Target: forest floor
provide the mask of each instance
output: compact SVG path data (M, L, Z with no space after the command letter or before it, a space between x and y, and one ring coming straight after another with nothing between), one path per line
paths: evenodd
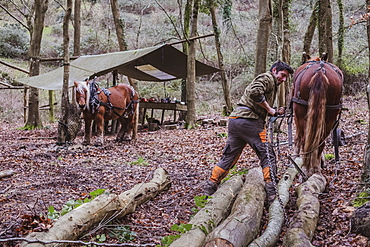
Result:
M161 167L168 171L172 182L171 188L157 195L154 199L139 206L135 212L113 222L97 232L93 229L82 240L87 241L101 241L107 243L117 243L117 238L133 239L129 242L138 245L148 244L161 244L161 237L178 234L170 229L174 224L186 224L194 214L193 210L195 206L194 197L201 195L202 184L209 176L212 168L221 156L226 139L227 127L209 125L190 130L185 129L149 131L142 129L136 141L119 144L114 142L114 136L105 136L106 144L101 147L80 145L83 137L79 135L69 147L56 145L57 125L53 124L40 130L28 131L20 130L18 125L3 123L0 127L0 171L11 169L15 171L14 175L0 179L0 239L9 239L3 246L19 246L19 241L10 241L11 238L20 237L27 233L26 222L28 215L33 216L47 215L49 205L59 212L68 201L88 198L90 192L100 189L105 189L118 194L130 189L136 184L150 181L154 171ZM328 182L326 189L319 197L321 205L319 221L312 242L316 246L368 246L369 239L350 232L350 217L354 208L352 203L358 194L358 185L361 176L368 125L368 116L366 96L344 97L344 106L347 110L343 111L339 127L346 135L346 145L340 147L340 164L336 164L333 160L328 161L323 172ZM244 170L259 165L258 158L250 148L246 147L236 166L236 171ZM283 174L289 162L287 156L294 152L288 145L280 145L276 151L279 157L279 175ZM296 179L291 192L292 198L286 208L289 219L296 209L294 188L299 184ZM287 139L285 121L281 126L282 133L278 135L281 142ZM326 154L334 154L333 146L328 143L325 149ZM112 233L117 233L125 225L128 234L121 233L113 237ZM277 246L281 246L286 226L284 228ZM261 229L267 224L265 216ZM38 229L49 227L39 225ZM100 238L104 233L107 239Z

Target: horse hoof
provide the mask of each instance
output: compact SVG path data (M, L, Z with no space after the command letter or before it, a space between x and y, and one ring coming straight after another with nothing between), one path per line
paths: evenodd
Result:
M104 143L97 142L93 144L95 145L93 146L99 147L97 146L102 146L103 144Z

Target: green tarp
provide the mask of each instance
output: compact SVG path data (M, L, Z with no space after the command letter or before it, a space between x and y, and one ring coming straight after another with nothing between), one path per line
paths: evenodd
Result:
M119 73L141 81L167 81L182 78L186 78L187 74L187 55L170 45L162 45L158 46L135 50L126 51L95 55L82 56L71 62L69 77L69 86L73 86L73 81L80 81L97 76L100 76L116 70ZM63 75L64 69L61 67L57 69L37 76L21 78L17 80L23 84L33 87L49 90L61 90L63 85ZM200 62L196 60L196 76L199 76L214 73L220 70Z

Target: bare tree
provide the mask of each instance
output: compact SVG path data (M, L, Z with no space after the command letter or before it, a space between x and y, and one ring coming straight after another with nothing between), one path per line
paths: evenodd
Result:
M223 89L224 94L225 106L226 107L225 111L225 115L229 115L232 111L232 106L230 96L230 89L226 74L224 67L223 56L221 48L220 34L220 30L218 26L216 17L215 4L214 0L208 0L207 2L209 10L210 10L213 28L214 32L215 40L215 44L217 52L218 58L219 69L221 70L221 81Z
M254 71L255 76L261 73L265 72L266 68L267 61L268 39L270 35L271 31L272 23L272 7L271 0L259 0L259 24L257 32L256 52L255 65L255 73Z
M30 47L29 54L31 59L30 68L30 76L34 76L40 74L40 59L39 61L41 46L41 42L44 25L45 14L48 8L48 0L35 0L34 9L34 20L33 24L30 18L27 20L30 32L31 39L30 40ZM39 109L39 89L31 87L29 93L28 112L28 116L26 124L27 127L36 128L42 127L42 123L40 118Z
M127 50L127 46L126 39L124 35L124 24L123 20L120 16L119 10L119 6L117 0L111 0L111 4L112 12L116 30L117 40L118 38L119 47L120 51L125 51ZM136 91L138 92L137 82L135 79L128 77L128 80L131 86L133 86Z
M195 61L196 55L196 40L189 40L189 50L187 66L188 72L186 83L186 90L187 108L188 106L186 117L186 122L187 128L194 128L196 124L196 117L195 94L195 86L196 74L195 67L196 59ZM200 0L194 0L191 22L191 31L190 36L195 37L197 33L198 17L199 8Z
M319 3L318 25L319 41L319 50L320 54L324 53L325 51L328 55L328 60L329 62L333 62L333 52L332 31L332 12L331 7L330 0L320 0Z
M337 2L339 13L339 19L338 38L338 58L336 64L340 69L343 63L342 54L343 56L344 38L344 15L343 10L344 12L343 4L342 0L337 0Z
M318 1L317 1L314 6L314 8L311 15L308 27L305 34L304 39L303 52L305 52L308 54L310 54L310 49L313 38L314 33L317 25L317 19L319 4L318 6Z
M81 0L74 0L74 41L74 46L73 44L74 53L73 51L74 56L80 56L80 50L81 24Z
M68 132L68 124L69 114L68 110L69 102L68 90L69 78L69 71L70 67L69 62L70 62L69 49L69 32L68 34L69 26L69 21L71 16L72 8L72 0L67 0L67 6L63 22L63 41L64 63L63 85L62 92L62 102L61 107L62 117L61 122L58 127L58 143L63 144L69 141Z
M367 139L367 144L365 152L364 164L362 178L361 176L361 181L363 185L364 188L370 188L370 127L369 125ZM368 18L366 22L367 22L367 26L366 24L367 30L368 46L369 52L370 50L370 19ZM370 81L368 81L367 90L368 108L370 112ZM370 6L370 0L366 0L366 6ZM369 65L368 72L368 78L370 78L370 67ZM368 13L370 13L369 9L368 8ZM369 62L370 60L370 54L369 56Z

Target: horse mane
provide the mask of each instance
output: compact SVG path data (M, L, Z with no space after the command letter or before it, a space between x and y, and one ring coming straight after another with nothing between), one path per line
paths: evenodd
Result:
M80 93L81 94L86 94L85 101L87 111L88 110L90 110L90 87L88 85L88 81L84 82L78 81L77 83L75 80L75 88L76 92ZM77 101L76 103L78 104Z

